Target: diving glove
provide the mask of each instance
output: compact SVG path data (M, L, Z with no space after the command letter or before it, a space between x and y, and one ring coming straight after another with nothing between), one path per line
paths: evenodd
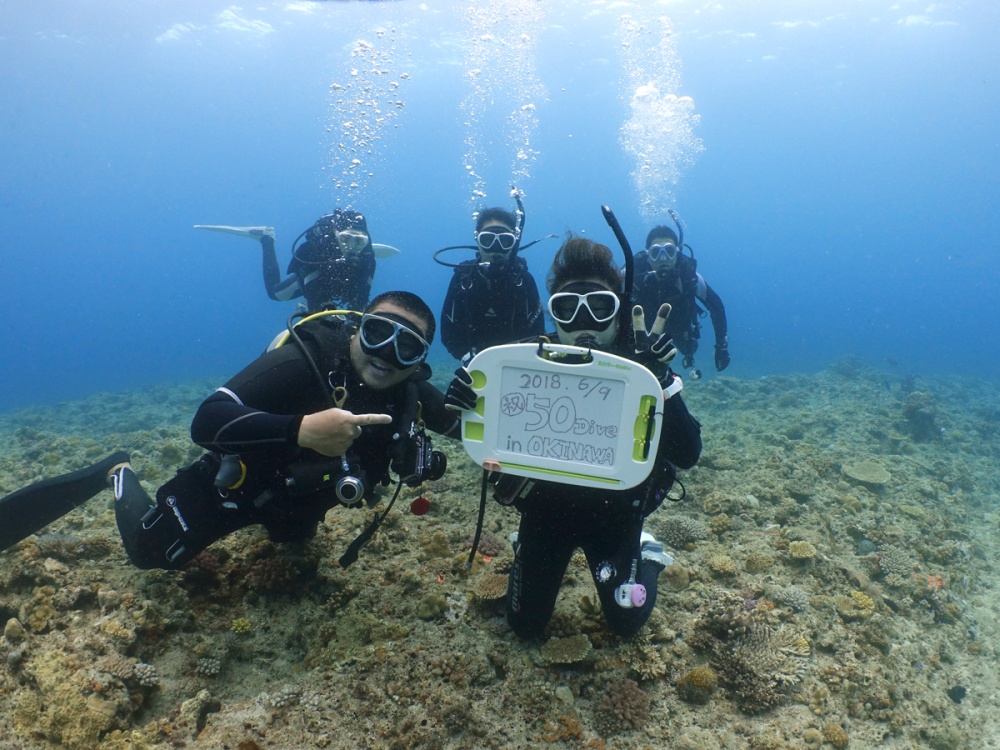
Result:
M721 372L729 366L729 336L723 336L721 340L716 342L715 347L715 369Z
M727 368L731 361L731 358L728 349L728 342L727 338L724 338L721 343L717 344L715 348L715 364L717 371L721 372Z
M445 395L445 408L454 411L465 411L475 409L478 396L471 386L473 381L471 374L465 367L459 367L455 372L455 376L449 385Z
M646 367L662 382L670 379L671 374L669 365L678 353L670 336L664 330L672 308L667 302L660 306L656 319L650 331L646 332L643 308L639 305L633 306L633 321L634 351L638 362Z

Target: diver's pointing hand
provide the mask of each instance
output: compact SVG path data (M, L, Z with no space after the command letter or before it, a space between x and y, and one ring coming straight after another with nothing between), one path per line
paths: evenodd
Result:
M313 414L305 415L300 423L297 442L300 447L311 449L323 455L332 457L344 455L354 441L361 435L363 426L392 423L392 417L387 414L355 414L339 408L331 408Z

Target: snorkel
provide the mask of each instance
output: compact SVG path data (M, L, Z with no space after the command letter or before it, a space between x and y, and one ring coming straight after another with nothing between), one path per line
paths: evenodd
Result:
M671 217L677 227L678 247L678 251L682 251L684 247L684 235L683 228L679 220L677 213L672 209L668 209L668 213Z
M514 198L517 205L517 209L515 213L516 221L515 232L516 236L516 240L513 254L516 255L520 248L520 242L526 217L526 215L521 197L521 192L513 184L511 190L511 194Z
M616 344L624 347L632 332L632 316L630 300L633 286L634 274L634 259L630 244L610 206L604 205L601 209L606 221L614 233L624 255L625 269L623 292L620 298L621 302L618 315L618 330L616 338Z

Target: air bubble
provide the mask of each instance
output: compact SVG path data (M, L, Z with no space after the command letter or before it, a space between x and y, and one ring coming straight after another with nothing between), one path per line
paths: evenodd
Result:
M696 157L704 148L702 141L693 133L701 117L694 112L694 103L690 96L678 96L676 92L680 87L680 62L672 35L670 18L664 17L636 20L626 15L620 19L623 66L622 91L626 93L629 116L620 129L620 142L634 164L631 174L639 199L640 212L647 221L660 221L675 202L674 190L684 170L693 164Z

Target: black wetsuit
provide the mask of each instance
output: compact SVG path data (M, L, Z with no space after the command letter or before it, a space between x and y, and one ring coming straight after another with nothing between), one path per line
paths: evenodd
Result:
M695 464L701 452L700 424L689 414L680 394L664 401L664 414L656 462L650 476L638 486L627 490L613 491L538 480L527 494L512 503L521 513L514 560L508 583L507 619L514 632L525 638L541 637L551 617L566 568L576 548L581 548L586 556L609 628L616 634L625 637L633 636L646 621L655 605L658 575L663 566L641 559L640 538L644 519L660 505L675 478L675 466L688 469ZM636 582L645 586L648 598L641 607L624 608L615 601L615 590L629 579L633 562L637 562Z
M457 360L473 350L480 351L490 346L514 342L544 333L544 320L538 289L524 259L516 256L513 266L501 268L497 263L481 270L477 260L464 261L456 268L446 295L441 316L441 338L447 349Z
M710 315L717 345L727 340L727 324L725 308L721 299L697 271L694 259L681 254L672 270L653 271L647 252L643 251L635 256L633 303L643 306L647 328L651 327L661 304L665 302L672 304L672 311L667 322L666 330L679 352L686 357L691 357L697 351L700 334L700 325L698 318L701 311L698 302L702 303Z
M288 267L288 276L282 280L276 256L274 238L266 235L260 238L263 251L263 270L265 287L270 298L279 301L286 301L304 295L309 312L328 307L361 311L367 306L376 266L374 251L370 242L353 260L347 260L337 248L334 239L324 243L310 239L297 246Z
M130 471L123 472L125 487L117 490L116 514L125 549L133 563L142 568L179 568L210 544L238 528L262 523L274 541L294 541L310 537L328 510L339 502L334 489L335 481L344 474L340 459L332 459L296 445L301 417L332 406L298 345L290 342L261 356L202 403L191 425L192 440L211 452L159 489L155 507ZM390 462L399 443L394 440L409 399L420 398L421 416L429 429L440 433L457 432L455 414L443 409L443 394L427 382L429 371L425 364L405 383L384 391L373 390L360 382L349 360L349 327L324 318L296 328L329 386L347 389L342 408L355 413L388 413L394 417L393 424L366 426L347 454L350 473L364 479L365 499L371 499L376 485L389 482ZM234 488L218 490L214 484L223 456L237 456L246 470L245 478ZM240 467L232 457L230 467ZM240 478L237 470L232 483Z

